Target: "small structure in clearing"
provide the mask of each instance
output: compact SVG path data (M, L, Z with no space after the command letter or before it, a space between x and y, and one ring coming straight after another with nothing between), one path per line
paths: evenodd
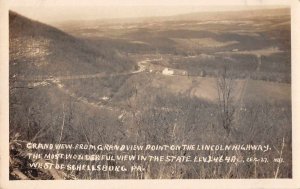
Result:
M173 75L174 74L174 70L166 68L162 71L163 76L164 75Z
M103 95L102 100L106 101L110 99L108 98L110 97L104 96Z

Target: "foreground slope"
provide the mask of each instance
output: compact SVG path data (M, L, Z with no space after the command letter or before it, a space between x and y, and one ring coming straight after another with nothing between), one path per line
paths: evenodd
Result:
M9 12L9 16L10 22L9 26L10 48L10 70L11 76L26 75L64 75L87 74L103 72L107 73L124 71L132 68L130 60L124 57L117 52L113 50L103 48L99 49L85 41L78 39L55 28L24 17L13 12Z

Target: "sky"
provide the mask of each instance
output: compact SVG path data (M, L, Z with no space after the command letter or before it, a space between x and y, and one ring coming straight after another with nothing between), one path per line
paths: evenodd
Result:
M196 12L227 10L233 10L256 6L265 5L289 5L290 0L10 0L10 9L32 19L48 23L70 20L86 20L97 19L142 17L163 16L168 16Z

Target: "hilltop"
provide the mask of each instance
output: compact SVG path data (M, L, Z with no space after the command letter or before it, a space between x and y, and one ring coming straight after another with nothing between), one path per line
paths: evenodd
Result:
M95 45L90 42L77 38L51 26L27 18L11 11L9 14L10 56L10 73L13 73L17 75L29 75L33 76L40 75L73 75L80 74L105 73L122 72L133 68L132 61L115 50L100 46Z

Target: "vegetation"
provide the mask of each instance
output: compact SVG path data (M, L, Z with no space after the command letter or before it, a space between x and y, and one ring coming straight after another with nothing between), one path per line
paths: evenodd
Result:
M123 29L113 29L114 23L96 22L98 29L92 30L79 24L66 23L60 26L61 30L26 18L10 11L10 179L165 179L254 178L292 178L292 135L290 86L290 30L289 15L286 9L277 10L258 11L259 14L244 14L237 20L235 13L223 13L222 19L214 15L185 15L186 20L176 17L171 21L164 18L154 19L149 27L147 22L131 22L122 25ZM100 162L106 165L142 165L146 170L125 173L120 172L60 171L45 172L40 169L28 169L28 164L32 161L25 156L24 146L25 142L104 144L135 144L139 145L152 144L258 144L269 145L273 149L264 153L253 151L227 151L223 152L211 151L157 151L155 155L209 156L264 157L269 158L269 163L254 162L234 163L183 163L126 161L110 161ZM173 71L171 75L161 74L165 67ZM284 163L273 162L273 158L284 158ZM140 153L144 155L152 155L149 151L135 152L130 154ZM71 160L67 163L83 163L79 160ZM112 151L109 155L116 156L119 152ZM68 153L79 153L69 149ZM57 163L66 163L64 159Z

